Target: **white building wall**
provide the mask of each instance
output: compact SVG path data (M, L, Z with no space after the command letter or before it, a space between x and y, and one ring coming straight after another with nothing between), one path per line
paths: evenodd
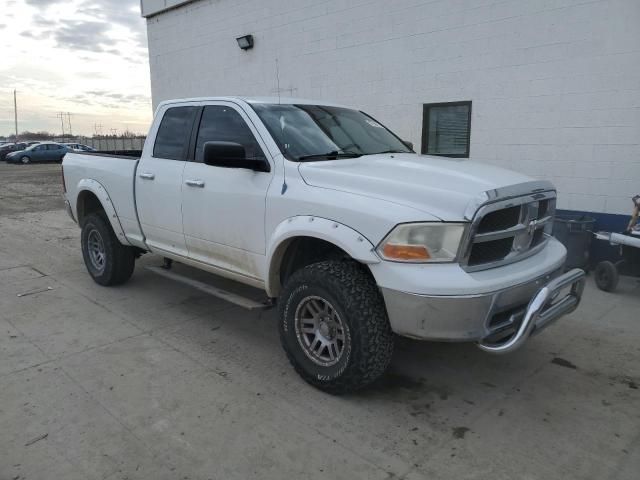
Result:
M362 108L420 148L423 103L472 100L471 159L499 165L553 181L559 189L559 208L607 213L629 213L632 195L640 192L640 0L440 0L199 0L148 18L148 30L153 102L179 97L223 95L277 95L276 58L278 59L281 95L330 100ZM248 51L239 50L235 37L253 33L256 47Z

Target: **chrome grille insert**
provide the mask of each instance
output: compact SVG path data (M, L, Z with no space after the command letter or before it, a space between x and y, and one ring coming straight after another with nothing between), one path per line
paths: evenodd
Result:
M551 232L555 210L556 194L554 190L548 189L543 191L539 188L536 192L504 199L494 198L481 205L474 214L460 258L461 266L468 271L474 271L492 268L514 262L532 255L543 248ZM553 188L550 184L544 185Z

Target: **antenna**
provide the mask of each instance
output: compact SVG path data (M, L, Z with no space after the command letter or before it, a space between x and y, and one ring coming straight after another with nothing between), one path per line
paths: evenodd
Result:
M276 69L277 85L278 103L281 104L280 93L279 74L279 69L278 58L276 57L275 61L276 65Z

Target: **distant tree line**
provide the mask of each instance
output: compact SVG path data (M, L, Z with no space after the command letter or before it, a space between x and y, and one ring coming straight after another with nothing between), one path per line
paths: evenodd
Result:
M71 141L78 138L89 138L98 140L103 139L144 138L144 135L126 130L124 132L116 134L93 135L89 136L81 135L64 135L64 136L45 131L23 131L18 136L18 140L56 140L65 139ZM16 142L16 134L12 134L7 136L0 136L0 140Z

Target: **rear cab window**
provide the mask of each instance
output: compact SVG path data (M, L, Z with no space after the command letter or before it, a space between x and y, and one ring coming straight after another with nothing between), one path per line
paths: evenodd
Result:
M168 108L165 112L158 129L155 140L153 151L153 157L166 159L179 160L184 160L189 142L194 118L197 108L193 106L180 106Z

